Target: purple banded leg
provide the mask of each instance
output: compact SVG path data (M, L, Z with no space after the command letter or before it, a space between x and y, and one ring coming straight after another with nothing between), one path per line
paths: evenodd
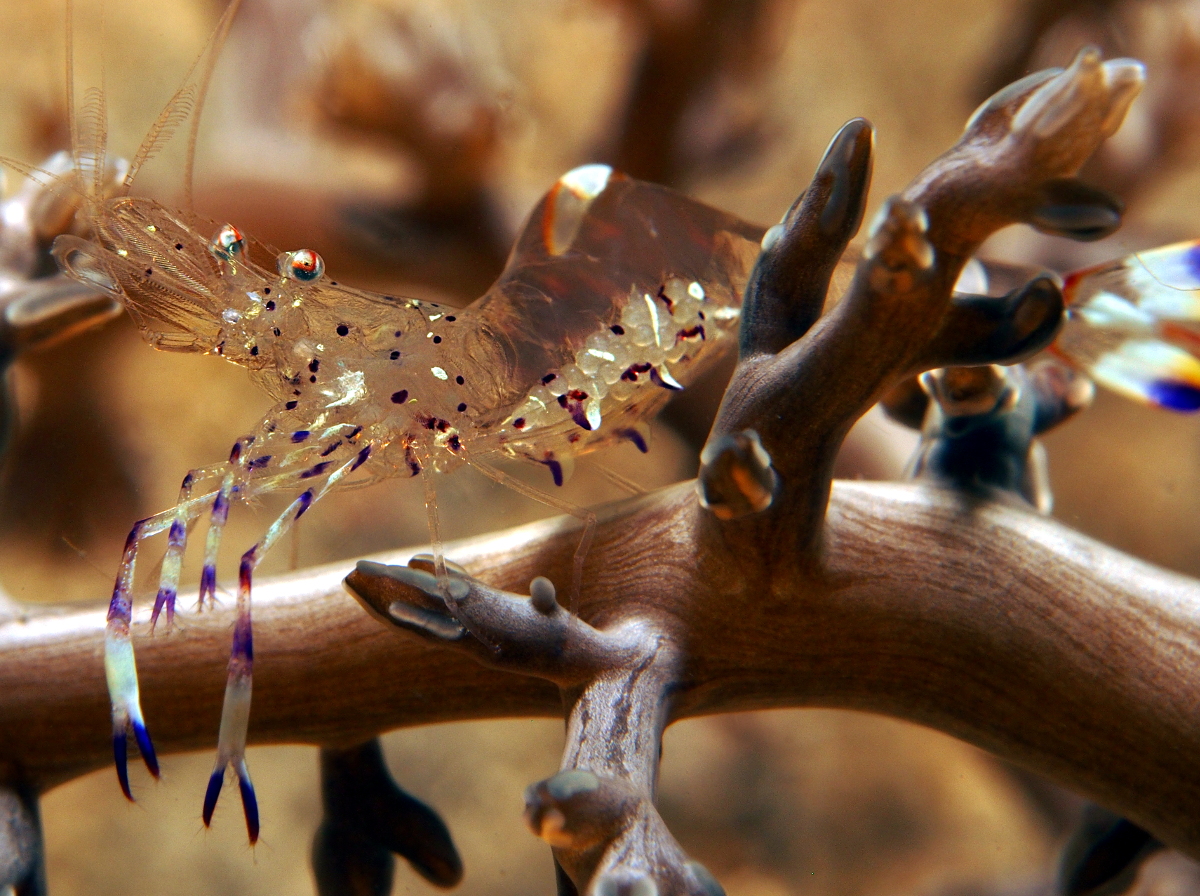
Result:
M311 506L344 476L356 469L370 456L371 446L365 446L355 457L330 473L320 487L306 489L269 527L262 540L243 555L239 568L237 611L219 734L216 761L206 792L202 813L205 826L210 824L222 787L226 768L232 768L237 774L250 843L256 843L259 832L259 817L256 796L245 758L252 690L253 640L251 617L251 592L253 572L262 558Z
M168 546L163 559L160 584L151 615L151 625L152 631L156 626L160 614L165 608L166 614L166 622L168 630L173 629L178 585L184 550L186 546L189 520L185 520L178 515L172 523L168 536Z
M156 625L160 615L165 609L168 629L173 627L180 572L190 529L201 512L199 508L192 506L191 499L198 483L205 483L226 471L226 464L189 471L182 482L175 516L168 534L168 545L163 559L159 587L151 617L152 630Z
M250 607L250 585L252 562L247 559L256 551L252 549L243 558L239 578L237 612L219 733L217 759L206 793L202 813L204 824L209 826L222 787L225 769L232 766L238 777L250 844L255 844L259 834L258 807L253 787L245 761L245 751L252 692L253 640Z
M142 714L136 664L130 634L132 607L131 591L135 568L137 547L145 526L145 521L135 524L128 536L107 616L105 640L105 669L112 710L114 760L121 789L129 800L133 800L129 783L127 764L127 731L132 726L144 761L152 776L159 778L157 759Z
M135 657L130 634L132 615L132 594L139 543L169 528L177 516L199 513L199 507L212 496L207 495L184 503L171 510L140 521L133 526L127 539L107 615L104 656L106 678L112 709L114 758L119 781L126 796L132 800L128 777L126 751L128 730L132 729L144 761L151 774L157 778L159 771L154 749L143 719Z
M210 608L216 605L216 566L223 529L228 517L229 506L234 484L234 471L230 470L226 475L213 501L209 529L207 533L199 593L198 609L202 609L207 595Z

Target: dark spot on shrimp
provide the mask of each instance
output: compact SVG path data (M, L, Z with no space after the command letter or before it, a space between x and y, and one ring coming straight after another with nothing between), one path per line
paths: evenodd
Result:
M278 426L273 422L269 422L264 425L264 429L267 434L271 434L275 432Z
M650 370L652 365L648 363L640 363L629 366L621 375L621 379L630 382L635 382L639 380L639 375Z
M399 360L401 353L397 350L393 350L389 356L391 360Z
M460 403L457 407L458 412L466 412L468 405L465 403Z
M183 244L181 243L176 243L175 246L174 246L176 250L182 250L183 248Z
M223 356L225 343L222 340L215 348L215 353L220 356Z
M281 336L281 332L279 328L276 327L272 329L272 331L273 335L277 337Z
M307 490L298 497L296 503L298 506L295 516L297 520L308 510L312 503L313 497L313 490Z
M455 322L457 318L455 316L451 315L444 318L448 322Z
M582 403L590 396L584 391L575 389L568 392L558 398L559 405L567 410L575 423L582 428L589 431L593 428L584 411Z
M366 462L370 455L372 446L368 444L358 454L350 468L351 473L364 463Z
M398 330L394 331L394 338L399 338L403 335L401 330ZM390 298L392 297L387 297Z
M152 268L146 268L145 271L145 275L148 277L152 276Z
M700 320L704 320L706 319L705 314L703 311L698 311L698 316Z
M276 307L274 300L270 300L265 303L265 309L268 311L274 311Z
M267 466L273 457L270 455L264 455L250 460L247 465L247 469L260 469Z
M291 439L293 443L299 443L304 441L312 434L307 430L297 430L292 433Z
M459 436L456 434L449 437L447 444L451 451L458 452L461 448L461 444Z
M433 336L432 341L436 344L440 344L442 341L442 337L437 335Z
M253 344L250 348L249 352L251 356L256 356L259 354L259 350L257 346Z
M342 443L341 438L332 443L320 453L320 457L324 458L335 451Z
M570 432L567 437L569 443L574 444L578 442L581 438L580 434L576 432Z
M656 294L657 298L663 301L667 308L668 312L673 312L674 308L674 302L665 293L665 286L660 286Z
M318 380L317 379L316 375L312 375L308 378L310 383L314 383Z
M310 372L314 373L318 371L320 366L320 362L319 359L311 359L308 365L308 368Z
M236 464L240 459L243 448L243 443L240 439L232 446L229 458L229 462L232 464Z
M521 417L514 420L513 423L514 428L518 429L522 429L526 426L526 422L525 418Z
M352 441L358 437L363 430L363 426L356 426L347 434L346 438L348 441Z
M625 330L622 326L618 324L619 325L612 325L609 330L614 334L620 336L625 334Z
M679 331L677 334L677 340L694 338L698 336L703 342L706 338L705 329L703 325L697 325L691 328Z
M461 375L457 375L455 380L458 385L464 385L465 381L464 377Z
M547 385L552 382L557 378L557 373L548 373L541 378L542 385Z
M637 429L630 428L617 429L616 433L619 437L631 441L641 453L648 453L648 447L642 435Z
M331 463L327 461L323 461L316 464L311 468L300 473L299 479L305 479L320 475L327 470Z
M343 337L348 335L349 331L349 327L345 324L339 324L336 328L337 335Z
M392 394L391 399L392 403L398 404L402 404L408 400L408 391L402 389Z
M337 286L339 285L337 281L330 281L330 285L333 286Z
M191 473L187 473L184 478L181 485L181 489L188 489L193 485L194 479Z
M271 287L264 287L263 292L268 296L271 292Z

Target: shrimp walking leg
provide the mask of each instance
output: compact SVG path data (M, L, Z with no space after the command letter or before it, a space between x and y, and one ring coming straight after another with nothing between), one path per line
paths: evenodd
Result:
M160 582L151 616L151 626L153 630L161 613L165 610L168 630L173 627L180 574L190 528L201 514L199 510L185 510L199 483L205 483L223 473L227 467L225 464L190 471L183 479L176 507L176 514L169 531L167 548L162 563Z
M219 732L216 762L205 795L202 816L205 826L210 824L222 786L226 769L231 767L237 777L250 843L256 843L259 833L259 817L256 796L245 758L245 752L252 692L253 642L251 611L251 588L253 572L263 557L308 509L343 478L363 464L370 456L372 445L367 443L351 458L325 475L320 485L306 489L271 525L261 540L242 555L239 570L239 580L233 640ZM317 478L300 473L297 478Z
M538 502L573 516L583 522L583 532L578 546L573 557L572 578L569 604L572 612L576 611L581 590L583 566L595 532L597 518L594 512L542 491L488 464L468 459L468 464L496 482Z
M127 732L132 729L144 762L152 775L157 778L160 774L155 753L142 713L135 656L130 634L132 615L132 591L140 542L172 527L180 514L195 516L212 494L187 501L178 507L140 521L133 526L128 536L107 614L104 655L106 679L112 708L114 760L120 785L125 796L132 800L127 767Z

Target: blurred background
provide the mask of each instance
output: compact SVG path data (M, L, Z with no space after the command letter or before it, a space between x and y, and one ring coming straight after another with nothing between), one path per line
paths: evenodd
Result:
M1064 271L1200 234L1195 198L1200 187L1200 2L930 0L909 4L837 0L243 0L206 108L197 164L197 211L282 248L314 247L341 282L463 305L487 289L529 207L565 169L599 159L759 222L776 222L808 180L829 138L848 117L867 116L878 129L871 211L954 141L970 111L993 90L1028 71L1066 62L1083 42L1148 62L1147 91L1087 175L1127 201L1127 224L1113 237L1087 247L1013 230L996 235L985 256ZM660 805L674 833L736 896L1042 893L1051 885L1057 853L1078 812L1078 801L955 740L902 722L852 713L808 710L726 716L678 724L666 734ZM107 597L130 522L173 504L183 472L220 459L269 404L238 369L211 358L152 352L123 317L19 362L9 371L20 419L0 482L0 588L21 602L94 606ZM124 802L109 769L57 788L43 802L52 893L311 894L307 852L320 815L314 748L252 748L250 757L264 818L262 842L249 850L235 799L224 799L208 832L198 818L211 755L166 757L160 786L136 779L137 805ZM1198 420L1151 410L1102 392L1091 409L1046 439L1058 518L1106 542L1169 568L1200 576ZM561 723L515 719L394 732L384 746L397 781L444 813L466 862L463 894L553 893L550 852L521 825L522 789L557 769ZM76 11L76 82L97 85L103 67L113 153L131 154L201 47L224 5L214 0L106 0L104 14L89 0ZM0 12L0 154L35 164L66 144L64 14L57 4L6 0ZM348 558L426 540L421 494L412 483L387 483L324 501L264 565L264 573ZM685 394L655 426L650 455L620 448L602 462L648 489L690 476L722 388L719 374ZM505 527L547 512L463 470L438 485L447 538ZM840 459L844 476L898 478L916 438L871 412ZM1148 864L1137 885L1144 893L1200 890L1194 865L1167 854ZM138 191L169 201L178 196L184 140L177 139L139 182ZM271 503L231 514L224 558L230 564L273 518ZM621 497L605 478L581 462L565 496L582 504ZM427 893L434 889L401 865L394 892ZM196 582L199 562L188 562L184 580Z

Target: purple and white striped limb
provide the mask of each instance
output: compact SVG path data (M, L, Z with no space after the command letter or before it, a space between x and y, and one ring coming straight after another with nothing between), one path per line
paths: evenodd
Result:
M219 733L216 762L207 787L202 813L204 825L210 824L223 785L226 768L232 768L237 777L250 841L253 845L259 836L259 816L256 796L245 758L245 752L252 693L253 641L251 614L251 589L254 570L263 557L309 508L345 476L357 469L369 458L373 446L366 444L350 459L329 473L319 487L309 487L273 522L260 542L248 550L241 558L235 624Z

